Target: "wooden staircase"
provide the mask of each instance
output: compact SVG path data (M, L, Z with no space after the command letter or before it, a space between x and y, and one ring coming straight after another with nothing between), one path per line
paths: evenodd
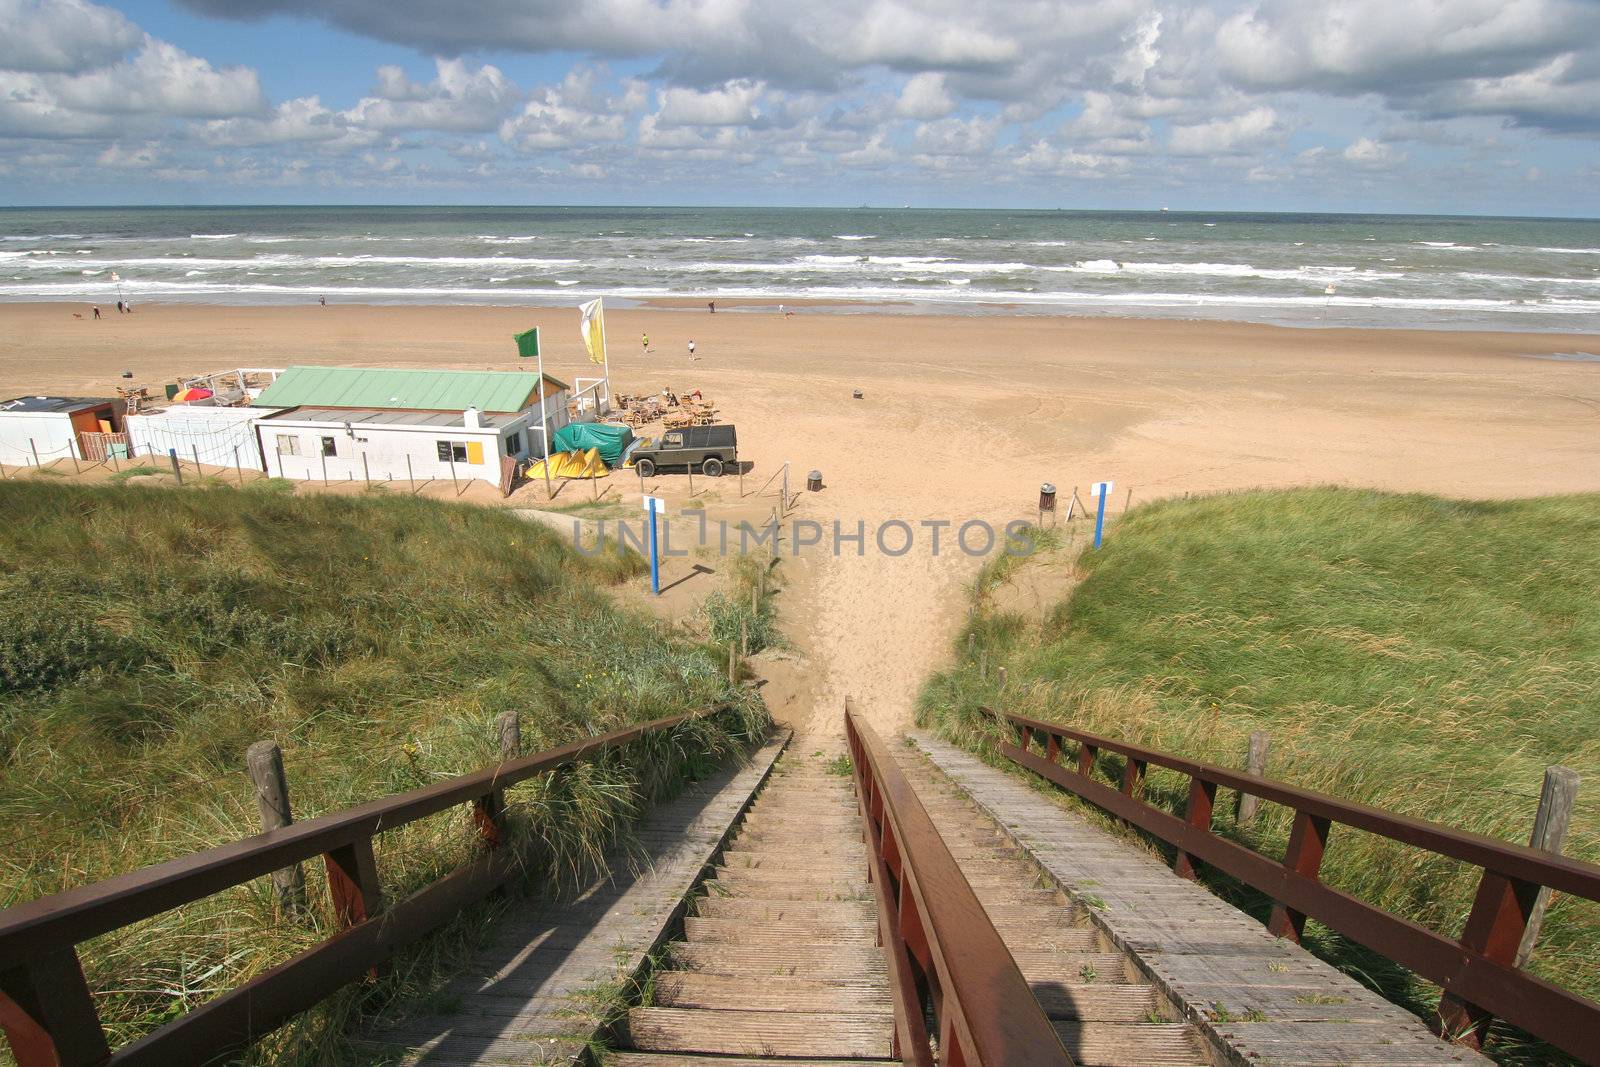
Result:
M781 1063L787 1067L843 1067L881 1063L891 1058L893 1021L886 967L876 943L873 892L866 878L867 858L851 778L822 753L805 754L790 747L684 919L684 940L669 943L645 1005L631 1009L621 1024L607 1062L618 1067L742 1067Z

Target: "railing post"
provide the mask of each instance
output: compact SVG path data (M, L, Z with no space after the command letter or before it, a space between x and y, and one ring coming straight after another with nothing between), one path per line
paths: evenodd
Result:
M1330 823L1328 819L1296 811L1284 862L1285 867L1304 877L1317 880L1328 837ZM1273 935L1299 943L1307 916L1275 902L1269 918L1268 929Z
M336 920L340 927L348 927L364 921L375 915L381 907L381 892L371 838L364 837L350 844L333 850L325 854L329 888Z
M103 1063L111 1054L75 949L69 948L41 954L21 966L0 971L0 1022L19 1067L81 1067Z
M258 741L246 749L246 768L252 783L262 827L265 832L286 827L294 823L280 746L270 741ZM272 872L271 878L280 908L284 914L299 915L305 912L306 899L303 869L298 862L290 866Z
M1492 870L1485 870L1460 941L1463 948L1506 967L1513 965L1541 887L1537 884L1508 877ZM1490 1013L1447 992L1441 998L1438 1011L1441 1034L1450 1040L1474 1049L1479 1047L1492 1019Z
M1092 777L1095 764L1098 754L1098 747L1085 742L1080 742L1077 765L1078 773L1086 777Z
M1460 939L1463 947L1506 966L1521 968L1531 955L1549 899L1548 888L1485 870L1474 905ZM1546 773L1529 846L1559 853L1563 844L1579 782L1578 775L1566 767L1553 766ZM1439 1027L1446 1038L1475 1049L1479 1047L1493 1017L1488 1012L1447 992L1439 1004Z
M1141 793L1147 766L1146 761L1125 757L1125 764L1122 788L1122 793L1131 798L1137 798Z
M1046 737L1046 759L1052 763L1058 763L1060 755L1060 736L1054 733L1049 733Z
M1261 778L1265 776L1270 744L1269 735L1264 731L1253 731L1250 736L1245 770L1250 777ZM1239 792L1235 823L1242 828L1250 826L1254 821L1261 805L1261 798L1252 794Z
M1211 831L1216 784L1197 777L1191 777L1186 814L1187 825L1207 832ZM1181 877L1192 880L1196 879L1197 873L1192 857L1186 852L1180 849L1174 858L1173 871Z

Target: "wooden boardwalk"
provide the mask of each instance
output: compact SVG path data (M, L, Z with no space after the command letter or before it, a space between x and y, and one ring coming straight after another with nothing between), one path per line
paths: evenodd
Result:
M999 827L915 750L896 744L894 754L996 928L1077 1067L1204 1067L1210 1063L1194 1027L1175 1016L1148 978L1088 919L1088 910L1049 885L1039 868L1004 836Z
M729 767L649 814L636 835L638 847L615 850L610 858L611 874L594 882L578 898L538 907L502 922L493 944L429 1002L441 1006L432 1013L408 1017L373 1033L368 1042L383 1062L443 1067L494 1064L569 1064L587 1048L599 1023L585 994L636 974L680 917L683 902L766 776L789 738L784 731L740 765Z
M1290 942L1271 936L1260 923L1215 897L1200 885L1177 877L1154 856L1102 832L1013 777L944 742L920 733L911 737L927 758L999 825L1076 905L1081 905L1112 947L1125 951L1173 1010L1206 1037L1220 1063L1249 1067L1311 1067L1442 1064L1491 1067L1487 1058L1434 1037L1421 1021Z

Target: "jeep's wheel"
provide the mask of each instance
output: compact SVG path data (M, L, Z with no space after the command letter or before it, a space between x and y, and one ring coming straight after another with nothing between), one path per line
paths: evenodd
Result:
M720 459L714 458L707 458L702 465L702 470L703 474L709 477L720 477L723 472L723 463Z
M650 478L654 476L655 472L655 464L651 459L642 459L635 461L635 467L640 476L644 478Z

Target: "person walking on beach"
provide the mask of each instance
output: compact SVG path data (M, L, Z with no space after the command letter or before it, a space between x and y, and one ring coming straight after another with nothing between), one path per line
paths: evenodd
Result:
M648 354L650 349L650 344L648 334L642 334L642 345L644 354Z
M690 359L695 361L696 357L696 345L694 340L690 339L687 346Z
M101 313L98 304L94 306L92 306L93 318L98 321L101 317Z
M711 314L715 314L716 310L715 301L713 300L708 302L708 307Z
M124 311L124 301L118 300L116 303L116 307L119 314L122 314Z
M325 308L327 305L325 294L319 297L319 303L321 307Z

